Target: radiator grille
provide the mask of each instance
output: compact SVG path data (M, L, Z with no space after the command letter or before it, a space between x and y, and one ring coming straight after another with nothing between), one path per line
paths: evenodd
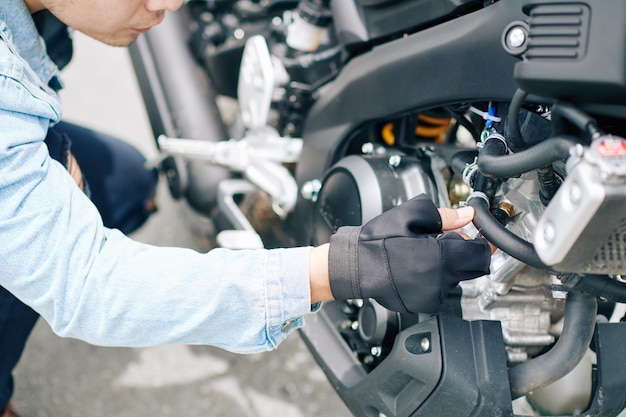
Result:
M622 218L615 230L608 238L598 249L591 260L588 270L584 272L611 274L623 274L626 269L626 218Z
M587 38L590 16L589 10L586 6L579 4L560 4L556 5L542 5L533 8L530 14L529 24L530 28L528 49L524 58L531 60L535 59L546 60L578 60L583 58L586 52Z

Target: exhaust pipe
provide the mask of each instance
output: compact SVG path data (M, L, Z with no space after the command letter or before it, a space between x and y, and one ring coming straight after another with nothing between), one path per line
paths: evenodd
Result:
M185 9L166 14L164 21L149 32L139 37L129 49L131 59L138 81L155 139L162 135L209 141L218 141L228 139L228 132L221 118L216 101L216 94L207 75L197 63L188 48L188 35ZM211 211L217 206L217 190L219 182L230 177L228 169L196 161L182 161L169 158L163 161L163 167L167 175L171 193L174 198L184 197L192 208L202 216L210 217Z

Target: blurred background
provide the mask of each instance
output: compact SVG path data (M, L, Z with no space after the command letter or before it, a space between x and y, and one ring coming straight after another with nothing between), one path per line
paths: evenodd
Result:
M308 417L317 416L346 417L351 415L305 347L298 334L294 334L275 351L252 355L235 355L213 347L172 345L149 348L101 348L71 339L62 339L52 333L46 322L39 320L15 373L16 391L12 402L22 417L96 417L105 416L128 417L160 416L271 417ZM158 155L126 48L110 48L76 32L74 58L63 73L65 87L61 95L65 120L100 130L131 142L150 160ZM183 208L171 199L164 180L161 180L158 196L159 209L133 237L140 241L157 245L189 247L201 251L210 250L210 242L199 233L195 233L184 220Z

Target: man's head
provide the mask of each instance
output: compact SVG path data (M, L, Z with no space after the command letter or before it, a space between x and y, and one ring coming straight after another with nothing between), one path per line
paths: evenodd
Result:
M24 0L29 9L33 13L40 10L47 9L61 21L67 25L97 40L113 46L128 46L142 33L163 20L165 12L177 10L182 5L182 0Z

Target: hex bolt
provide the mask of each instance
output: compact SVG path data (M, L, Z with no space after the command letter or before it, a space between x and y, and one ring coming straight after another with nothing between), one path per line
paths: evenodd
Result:
M389 166L394 167L398 167L400 164L402 160L402 159L401 155L396 155L391 155L388 160L388 162Z
M314 202L316 202L319 195L319 191L321 190L322 185L320 181L315 179L304 183L301 189L301 194L304 199Z
M525 43L526 39L526 32L524 28L520 26L515 26L510 29L507 34L506 39L507 46L513 49L519 48Z
M352 322L351 320L343 320L340 325L341 329L347 330L347 329L351 328Z
M366 155L370 155L373 154L374 151L374 147L373 143L369 142L367 142L363 144L361 148L361 152Z
M422 338L420 345L422 352L428 352L430 348L430 341L428 337L423 337L425 338Z
M382 353L382 347L377 345L371 347L370 352L373 357L380 357Z

